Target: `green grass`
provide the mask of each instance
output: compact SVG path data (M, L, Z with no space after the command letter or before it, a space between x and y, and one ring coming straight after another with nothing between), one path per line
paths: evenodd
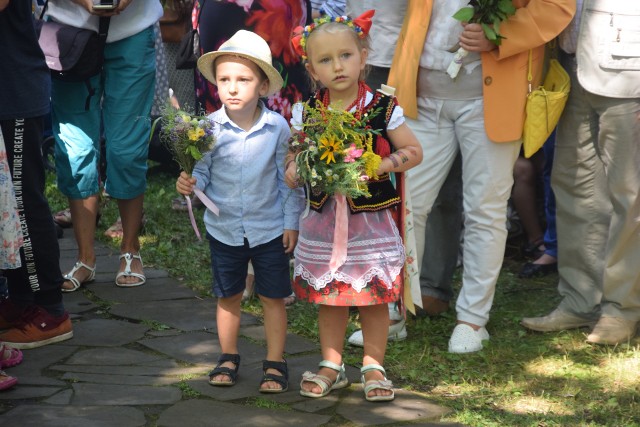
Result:
M557 276L528 280L518 279L516 273L523 262L508 254L499 280L488 329L492 339L483 351L466 355L448 354L447 344L455 319L454 309L439 318L408 318L407 325L409 336L406 341L389 345L385 362L388 374L396 386L415 391L436 402L453 410L444 420L474 426L640 426L640 346L636 340L633 344L614 347L598 347L585 344L585 330L542 334L528 332L518 324L522 317L547 313L557 305L559 298L556 287ZM210 295L211 275L207 241L197 242L186 213L171 211L171 199L177 197L174 174L154 165L148 175L149 188L145 197L146 224L142 238L142 254L146 265L165 269L204 296ZM317 312L315 307L300 302L288 309L290 331L316 340ZM116 203L109 201L105 205L97 236L101 240L117 247L118 243L102 237L102 232L117 218ZM66 203L49 179L47 190L54 211L64 207ZM357 366L361 365L362 349L346 347L344 357L346 362ZM262 311L255 300L243 306L245 310L260 316ZM201 210L196 210L200 231L204 232ZM357 318L354 314L348 333L358 328ZM456 276L455 285L459 289L460 278Z

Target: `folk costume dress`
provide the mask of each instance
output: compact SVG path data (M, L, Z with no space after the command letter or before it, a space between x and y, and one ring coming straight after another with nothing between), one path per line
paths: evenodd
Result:
M297 298L313 303L337 306L360 306L375 305L397 301L400 295L405 254L404 246L395 221L396 210L401 202L388 173L369 183L370 198L361 197L354 199L347 198L348 214L348 232L346 262L332 272L329 264L331 260L336 219L336 197L323 193L308 192L310 207L308 215L301 217L298 243L295 250L294 289ZM374 137L373 150L382 157L388 156L392 148L385 131L397 128L404 122L402 108L397 105L395 98L377 92L373 93L367 90L361 113L371 128L380 131L380 135ZM299 103L294 106L291 123L295 129L300 129L303 122L304 104ZM308 102L312 108L325 97L325 90L320 90ZM349 111L356 112L357 102L355 107Z

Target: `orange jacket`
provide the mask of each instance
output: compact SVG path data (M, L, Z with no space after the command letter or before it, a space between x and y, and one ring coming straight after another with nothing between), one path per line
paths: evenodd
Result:
M516 14L500 25L500 32L505 37L498 49L482 53L483 88L485 127L489 139L495 142L509 142L521 138L525 114L525 106L528 89L527 73L529 49L533 49L533 88L537 87L541 80L544 55L544 45L558 35L569 23L575 13L576 0L512 0L517 9ZM396 88L395 94L408 117L417 118L417 80L420 59L426 38L434 0L410 0L401 32L399 36L387 84Z

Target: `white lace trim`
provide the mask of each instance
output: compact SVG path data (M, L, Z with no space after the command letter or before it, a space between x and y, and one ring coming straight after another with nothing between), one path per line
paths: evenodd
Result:
M388 270L378 267L372 267L365 272L365 274L358 278L352 277L340 271L336 271L335 273L327 272L319 278L314 277L303 265L297 265L294 271L294 276L300 276L311 286L317 291L321 290L334 280L337 280L351 285L353 289L359 292L366 287L369 282L376 276L382 280L387 284L387 289L391 289L395 280L400 273L402 266L391 266Z

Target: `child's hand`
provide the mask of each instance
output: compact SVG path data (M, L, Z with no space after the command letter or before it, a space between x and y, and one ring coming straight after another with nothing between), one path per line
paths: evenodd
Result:
M196 178L189 176L186 172L182 171L176 183L176 190L181 194L187 196L191 194L196 183Z
M283 245L286 253L288 254L293 252L297 243L298 235L299 232L296 230L289 230L285 229L283 235Z
M285 176L285 182L289 188L296 188L300 186L299 181L299 177L297 173L297 168L295 160L290 160L286 163Z

